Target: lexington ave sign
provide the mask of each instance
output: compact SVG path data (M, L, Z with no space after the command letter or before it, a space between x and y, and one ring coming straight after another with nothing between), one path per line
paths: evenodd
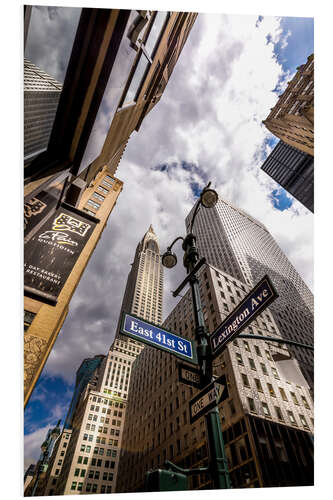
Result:
M121 333L138 341L143 342L149 345L166 351L173 354L182 359L194 364L197 364L197 352L193 341L172 333L153 324L143 320L133 315L127 313L123 313L122 324L120 331Z
M226 344L242 331L249 323L253 321L256 316L262 312L278 295L271 282L267 274L254 288L238 305L210 336L210 342L212 355L215 357L222 351Z

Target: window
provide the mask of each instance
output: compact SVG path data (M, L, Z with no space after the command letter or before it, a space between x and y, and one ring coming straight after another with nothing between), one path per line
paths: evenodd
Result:
M36 314L35 313L24 310L24 331L28 331L27 330L30 326Z
M81 469L80 477L85 477L86 470L85 469Z
M261 357L262 356L259 348L256 344L254 347L255 349L255 351L258 357L259 355Z
M264 375L268 375L268 372L265 364L264 363L260 363L261 368Z
M290 394L295 405L299 405L299 403L296 396L294 392L290 392Z
M250 352L250 350L249 343L247 341L243 341L244 346L246 351Z
M287 412L291 423L294 425L296 425L296 421L295 419L292 411L288 410L288 412Z
M262 406L265 416L270 416L270 412L267 404L268 403L262 402Z
M97 210L100 208L100 204L90 199L87 202L87 204L91 206Z
M107 181L106 179L107 178L103 179L102 184L110 188L112 188L113 182L112 180L112 183Z
M95 482L92 486L92 491L93 493L97 492L97 485Z
M85 207L84 206L83 210L90 215L94 216L95 218L95 213Z
M304 427L309 428L308 424L304 416L305 415L299 415L300 419L301 422Z
M71 490L76 490L77 482L75 481L73 481L71 486Z
M84 457L80 456L78 458L78 463L82 463L83 458Z
M241 375L242 377L243 385L247 387L250 387L250 385L247 375L242 373Z
M91 483L87 483L86 486L86 491L89 492L91 491L91 485L92 487Z
M102 202L105 200L105 197L96 192L94 192L93 195L94 198Z
M268 360L272 361L272 358L269 351L267 350L265 350L266 356Z
M79 476L80 469L78 468L76 468L74 474L74 476Z
M252 358L248 358L248 359L250 366L250 367L252 370L256 370L256 367L253 359Z
M271 385L273 384L267 383L267 387L271 396L274 397L276 397L273 386Z
M254 401L253 399L248 397L249 398L247 398L250 411L256 413L256 411Z
M284 401L288 401L287 397L286 396L285 392L283 388L279 388L279 389L281 396Z
M276 368L275 367L271 367L272 372L274 377L277 379L279 379L279 376Z
M104 188L100 185L100 186L97 187L97 190L101 192L105 195L108 195L109 191L108 190Z
M280 407L275 406L275 408L274 406L277 417L280 421L283 421L284 420Z
M238 364L243 365L243 362L242 357L240 353L236 353L236 357Z
M310 407L306 399L303 395L301 395L301 399L305 407L309 409Z
M263 391L260 380L255 378L254 380L256 385L256 387L259 392L263 392Z

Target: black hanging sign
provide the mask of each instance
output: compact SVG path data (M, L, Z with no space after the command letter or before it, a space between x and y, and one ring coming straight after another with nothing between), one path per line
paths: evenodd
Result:
M69 205L63 203L25 245L24 254L24 280L25 294L51 304L55 305L58 297L69 275L99 220Z
M55 208L57 200L53 195L44 191L42 191L34 197L24 203L24 236L26 236L37 224L41 222L44 217L49 213L51 209Z

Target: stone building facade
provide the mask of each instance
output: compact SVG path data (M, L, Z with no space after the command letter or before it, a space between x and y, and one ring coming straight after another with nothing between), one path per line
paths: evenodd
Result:
M279 138L284 142L314 157L314 53L308 57L306 63L298 67L298 71L293 78L288 84L286 89L276 103L263 123L272 134Z

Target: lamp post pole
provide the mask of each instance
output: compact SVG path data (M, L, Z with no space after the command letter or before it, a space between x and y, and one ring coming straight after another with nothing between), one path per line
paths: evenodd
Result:
M196 245L196 239L192 231L194 221L197 213L201 206L209 208L215 205L217 201L217 193L209 188L210 183L204 189L201 194L200 199L196 206L192 219L190 227L190 231L185 238L177 237L164 255L170 259L173 255L174 260L164 261L167 267L173 267L177 260L175 255L171 253L172 245L179 239L183 239L182 247L184 252L183 264L190 276L189 281L191 289L194 315L195 325L195 337L198 361L200 369L200 384L202 389L213 381L213 374L212 359L206 326L205 325L200 296L199 282L195 272L193 272L199 258L198 251ZM215 489L224 489L231 488L231 483L227 465L218 407L217 406L210 411L205 416L206 420L210 460L209 471L210 471ZM211 203L208 204L204 197L207 193Z

